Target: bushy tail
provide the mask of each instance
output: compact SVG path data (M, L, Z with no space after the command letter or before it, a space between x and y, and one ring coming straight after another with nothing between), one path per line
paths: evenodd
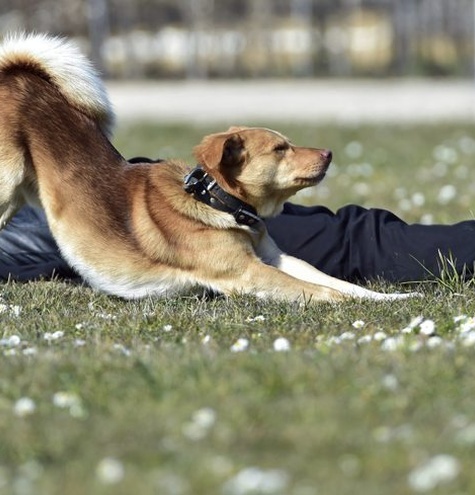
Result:
M97 121L101 128L109 136L114 122L114 117L104 84L92 64L80 51L74 43L58 37L42 34L28 34L18 33L7 36L0 45L0 74L16 68L44 73L52 84L56 85L70 104Z

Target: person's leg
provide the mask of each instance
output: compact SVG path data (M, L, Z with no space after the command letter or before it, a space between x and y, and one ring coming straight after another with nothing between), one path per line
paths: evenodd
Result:
M73 271L63 259L48 227L43 211L32 207L23 207L0 233L0 280L13 280L24 281L54 277L66 279L77 278L77 274Z
M286 204L282 214L266 222L270 234L283 251L308 262L329 275L355 282L379 278L392 282L420 281L440 275L440 254L456 261L458 273L462 273L465 265L469 275L473 274L475 259L475 221L467 221L452 225L431 225L407 224L390 212L378 209L367 209L357 206L347 206L334 213L323 207L304 207L290 204Z
M415 224L410 226L391 213L383 210L375 209L368 210L357 206L345 207L334 213L323 207L305 207L286 204L282 214L266 221L270 234L282 250L306 261L332 276L352 281L362 281L381 278L391 282L416 281L439 275L439 252L456 260L459 273L466 267L469 274L473 273L475 258L475 221L466 221L451 226L439 225L426 226ZM0 280L12 279L22 281L53 277L66 278L79 278L63 259L49 230L43 211L25 206L0 233Z

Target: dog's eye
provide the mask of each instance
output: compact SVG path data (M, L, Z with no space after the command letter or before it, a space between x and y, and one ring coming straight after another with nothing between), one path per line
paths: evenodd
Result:
M287 151L289 147L288 144L284 143L282 143L277 145L273 148L273 152L274 152L277 154L282 155Z

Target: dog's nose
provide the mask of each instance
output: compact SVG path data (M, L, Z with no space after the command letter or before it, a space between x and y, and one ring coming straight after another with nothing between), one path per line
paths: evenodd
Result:
M332 159L332 152L331 150L323 149L325 150L321 150L321 154L322 158L327 162L325 163L330 163Z

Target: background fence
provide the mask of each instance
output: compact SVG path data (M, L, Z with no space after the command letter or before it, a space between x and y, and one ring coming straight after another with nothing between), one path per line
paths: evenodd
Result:
M45 31L75 37L108 77L119 78L165 77L169 78L292 77L321 77L427 75L434 76L471 76L474 72L474 0L60 0L0 0L0 36L12 30Z

